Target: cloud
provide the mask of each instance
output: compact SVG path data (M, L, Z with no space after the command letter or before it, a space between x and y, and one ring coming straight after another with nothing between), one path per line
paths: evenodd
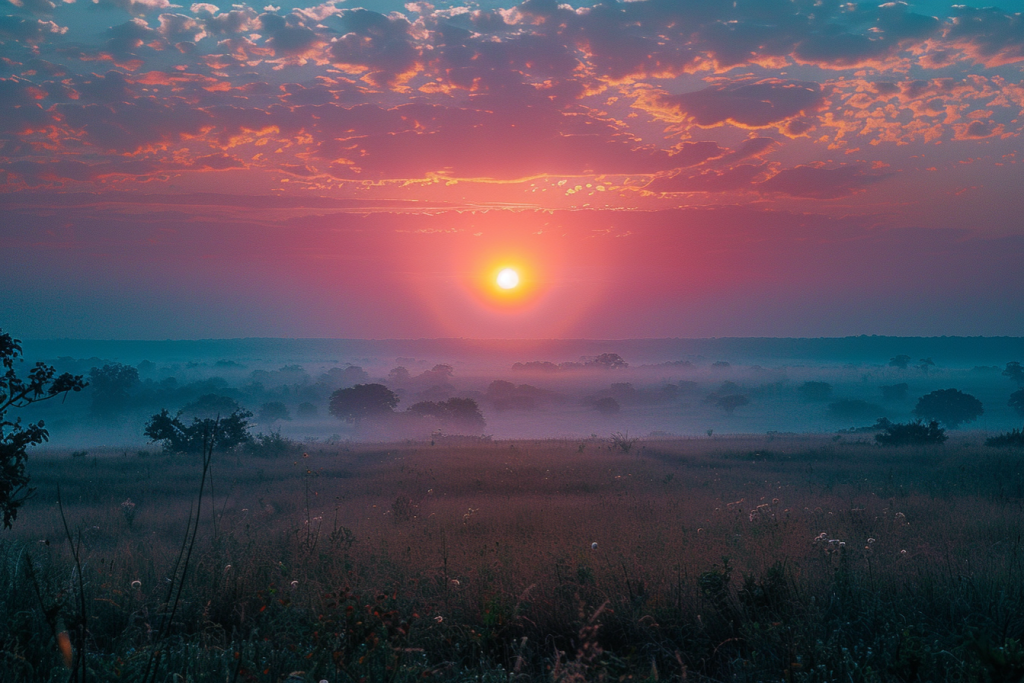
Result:
M697 174L680 173L674 176L657 178L647 185L644 189L650 192L665 193L692 193L699 192L712 193L742 190L752 190L755 179L762 176L766 172L767 164L740 165L726 170L711 170Z
M764 128L795 117L814 113L825 106L826 90L819 83L771 78L752 82L745 80L716 84L695 92L673 95L661 95L658 99L661 104L678 112L703 127L711 127L726 123L747 128Z
M351 73L366 73L367 80L376 85L394 86L409 78L416 67L419 52L410 34L411 24L403 17L397 15L387 16L364 9L345 10L340 16L344 34L332 42L329 48L331 62Z
M991 68L1024 61L1024 17L1021 13L1007 14L995 8L974 8L956 4L952 27L946 33L946 38L950 43L964 51L971 60Z
M145 20L137 17L127 22L109 28L106 32L108 38L106 44L107 48L116 55L132 54L146 42L157 39L160 35L148 26Z
M863 165L852 165L829 168L812 165L805 165L781 171L767 180L757 185L757 189L765 193L776 193L790 196L817 199L833 199L856 193L889 177L890 173L879 173L868 171Z
M92 0L94 4L105 7L110 7L123 10L134 15L140 16L151 12L164 10L181 7L166 0Z
M62 27L51 21L25 19L11 15L0 15L0 39L5 40L22 41L28 43L38 43L54 35L63 35L68 31L68 27Z

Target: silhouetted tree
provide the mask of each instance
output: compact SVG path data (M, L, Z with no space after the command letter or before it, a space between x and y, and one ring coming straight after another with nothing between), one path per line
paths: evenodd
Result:
M830 383L819 381L806 381L797 390L805 400L816 401L823 401L828 400L831 396L833 388Z
M602 353L592 360L586 363L587 366L603 369L624 369L628 367L628 363L618 354L614 353Z
M332 388L337 388L348 387L369 381L369 375L364 371L362 367L351 365L344 368L332 368L323 375L320 380Z
M928 374L930 368L936 365L931 358L926 358L918 360L920 364L918 367L923 373Z
M387 380L391 385L400 386L407 384L411 379L411 375L405 367L401 366L397 366L389 371Z
M1014 361L1012 362L1008 362L1001 374L1004 376L1008 377L1018 385L1024 385L1024 369L1020 362Z
M372 383L356 385L354 387L336 390L330 397L329 410L332 415L349 422L358 422L365 418L370 418L392 413L399 402L399 397L385 386L380 384Z
M1024 416L1024 388L1011 394L1007 405L1020 415Z
M30 479L25 471L28 447L41 444L49 439L43 422L23 424L20 417L12 421L7 418L8 410L24 408L34 403L50 399L62 394L81 391L86 385L82 377L64 373L57 376L54 368L43 363L36 363L25 378L18 377L13 365L21 360L22 353L21 342L0 330L0 363L4 373L0 377L0 513L5 527L10 529L16 518L19 510L33 490L29 488Z
M292 420L287 406L283 402L275 401L263 404L260 409L258 416L258 420L263 423L271 423L278 420Z
M315 417L318 413L317 407L312 403L306 402L298 404L296 412L300 418L308 418Z
M880 445L895 446L941 444L948 440L944 430L940 426L936 420L926 424L919 420L909 423L893 423L883 417L876 423L875 428L883 431L875 435L875 439Z
M439 420L447 427L471 430L482 430L487 424L475 400L468 398L460 398L454 397L445 401L437 402L425 401L414 404L407 411L417 415L433 417Z
M92 399L91 412L98 417L110 417L124 410L130 401L130 392L139 382L139 374L136 368L118 363L110 365L105 365L101 368L92 368L89 372L89 383L93 391Z
M165 408L158 414L152 416L146 426L144 434L154 442L163 442L165 450L172 452L191 453L201 453L211 435L214 439L214 447L220 450L229 450L250 440L248 418L252 417L252 413L244 410L238 410L226 416L217 418L204 418L194 417L189 425L183 422L180 413L172 417Z
M902 369L906 369L911 361L911 357L908 355L902 354L894 357L889 360L889 366L898 368Z
M984 412L982 403L975 397L955 389L936 390L920 398L913 412L918 417L937 420L951 429L955 429L960 424L973 421Z
M883 386L881 388L881 392L884 400L889 401L900 401L905 400L909 390L909 385L905 383L899 383L899 384Z

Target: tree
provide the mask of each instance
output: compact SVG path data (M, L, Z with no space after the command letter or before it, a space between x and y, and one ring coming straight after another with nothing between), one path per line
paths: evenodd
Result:
M34 403L50 399L62 394L66 397L68 393L81 391L87 385L81 376L74 376L66 372L57 377L54 367L38 362L28 373L27 378L19 378L14 368L15 363L20 361L22 354L21 342L0 330L0 362L4 372L0 379L0 510L5 528L11 528L19 510L33 490L29 488L29 478L25 471L28 447L38 445L48 440L49 433L43 422L23 424L20 417L11 422L6 416L9 410L24 408Z
M925 358L923 359L919 359L919 368L924 374L928 374L929 369L937 364L930 358Z
M178 411L177 416L185 422L195 418L206 419L215 419L221 416L226 416L243 410L239 403L233 398L217 394L204 394L187 404Z
M628 367L628 363L618 354L614 353L602 353L592 360L586 363L587 366L610 370L613 369L624 369Z
M360 384L350 388L340 389L331 394L329 405L329 412L333 415L348 422L358 422L365 418L371 418L393 413L394 409L399 404L399 397L385 386L380 384L373 383L369 384Z
M913 413L920 418L936 420L943 423L947 428L954 429L962 423L973 421L984 412L982 403L975 397L955 389L936 390L919 399Z
M144 434L154 442L163 442L165 450L173 452L190 453L202 453L210 437L214 437L214 447L220 450L229 450L250 440L248 418L252 417L252 413L244 410L237 410L226 417L208 418L193 417L191 424L185 424L181 419L182 411L172 417L166 409L152 416L146 426Z
M901 369L906 369L911 361L911 357L909 355L901 354L890 359L888 366L895 367Z
M407 411L412 413L436 418L449 427L477 431L482 430L487 424L475 400L468 398L460 398L454 397L445 401L437 402L425 401L414 404Z
M892 423L888 419L882 418L877 421L875 428L883 431L875 435L875 439L880 445L893 446L943 444L947 439L945 430L940 427L937 421L933 420L926 425L920 420L909 423Z
M1024 369L1020 362L1014 361L1012 362L1008 362L1001 374L1009 378L1017 384L1020 385L1024 385Z
M1024 416L1024 388L1011 394L1007 405L1020 415Z
M806 381L797 390L805 400L814 401L823 401L827 400L831 397L833 386L827 382L815 381Z
M594 409L604 415L610 415L618 413L620 410L620 405L618 401L611 397L604 397L596 400L593 404Z
M275 401L263 404L260 409L258 416L259 421L265 423L271 423L278 420L292 420L287 406L282 402Z
M139 372L135 367L117 363L99 368L93 367L89 372L90 379L89 383L93 390L91 412L98 417L112 417L126 408L130 400L130 392L139 382Z

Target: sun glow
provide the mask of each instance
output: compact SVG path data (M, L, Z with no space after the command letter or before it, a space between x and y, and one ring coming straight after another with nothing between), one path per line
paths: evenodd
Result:
M501 288L507 290L517 287L519 283L519 276L517 272L510 268L505 268L498 273L496 280L497 285Z

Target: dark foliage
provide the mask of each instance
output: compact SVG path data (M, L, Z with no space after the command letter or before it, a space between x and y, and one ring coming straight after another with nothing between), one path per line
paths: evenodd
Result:
M139 383L139 373L136 368L122 364L116 363L112 365L105 365L101 368L92 368L89 372L89 383L92 389L92 400L91 411L96 417L109 418L124 410L130 402L130 393Z
M312 403L308 402L304 402L297 405L296 414L301 418L308 418L315 417L318 413L317 407Z
M1001 374L1009 378L1019 385L1024 385L1024 368L1019 361L1015 361L1011 362L1008 362Z
M936 445L944 443L948 437L937 421L932 421L926 424L920 420L908 423L893 423L883 417L876 423L875 428L883 431L875 435L875 439L879 444L889 446L930 445Z
M243 410L236 400L230 397L217 394L204 394L195 400L188 403L178 412L178 417L186 421L193 418L206 419L215 419L223 415L228 415Z
M279 420L291 420L290 412L285 404L279 401L274 401L263 404L259 411L258 420L263 423L270 423Z
M732 414L736 408L747 405L751 402L746 396L739 394L729 394L715 397L714 404L726 411L727 414Z
M180 414L172 417L166 409L152 416L146 426L144 434L154 442L162 442L166 451L186 453L201 453L211 435L215 435L214 447L220 450L229 450L249 440L248 427L248 418L252 417L252 413L244 410L237 410L226 417L219 418L204 418L194 417L191 424L186 425L180 418Z
M477 431L482 430L487 424L475 400L468 398L451 398L446 401L437 402L425 401L414 404L407 411L421 416L437 418L448 428L472 430Z
M604 369L624 369L628 367L628 363L618 354L614 353L602 353L592 360L587 362L585 366L590 367Z
M911 357L908 355L902 354L891 358L889 362L889 366L898 368L902 369L906 369L911 361Z
M376 417L392 413L399 402L399 397L384 385L372 383L370 384L360 384L350 388L340 389L334 392L331 396L329 406L329 412L340 419L350 422L357 422L362 419Z
M982 403L975 397L955 389L945 389L931 392L919 400L913 412L918 417L942 422L947 428L954 429L962 423L973 421L984 412Z
M20 341L0 330L0 362L4 371L0 378L0 509L4 527L10 528L16 519L19 510L31 492L26 472L27 450L30 446L38 445L48 440L49 433L42 422L23 424L20 417L12 421L7 418L7 412L12 409L20 409L37 402L53 398L59 395L81 391L86 385L82 377L65 373L57 376L54 367L41 363L36 363L25 378L18 377L14 367L16 362L21 362L22 350Z
M1024 448L1024 429L1013 429L1011 431L986 439L985 446L995 447Z
M1012 408L1017 414L1024 416L1024 388L1011 394L1007 405Z

